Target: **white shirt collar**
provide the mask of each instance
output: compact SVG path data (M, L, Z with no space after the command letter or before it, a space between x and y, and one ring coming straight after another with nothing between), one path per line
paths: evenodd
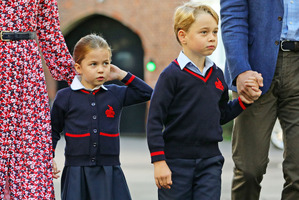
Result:
M98 89L100 88L104 88L102 89L109 90L103 85L101 85L96 87L92 89L88 89L83 86L81 82L81 77L80 75L76 75L73 80L70 87L71 87L72 90L79 90L84 89L89 91L93 91Z
M195 65L183 52L184 51L181 51L177 59L178 62L180 66L181 70L183 70L186 65L191 62L192 64L198 68L199 67ZM209 58L207 56L205 60L205 64L204 68L207 68L208 69L214 65L213 61Z

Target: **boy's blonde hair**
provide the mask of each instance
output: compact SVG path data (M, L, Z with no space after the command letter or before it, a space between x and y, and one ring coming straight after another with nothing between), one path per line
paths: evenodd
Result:
M111 49L106 40L102 37L96 34L90 34L81 38L76 44L74 48L73 54L73 58L75 62L76 63L81 64L81 61L85 58L86 54L90 52L90 50L100 48L106 49L110 52L110 56L112 56L112 54Z
M176 38L180 44L181 44L179 40L178 35L179 30L183 30L187 32L196 19L196 18L200 13L205 12L211 14L211 15L216 21L218 25L219 20L219 16L218 15L210 6L199 3L193 2L188 2L177 8L174 15L174 30L176 37Z

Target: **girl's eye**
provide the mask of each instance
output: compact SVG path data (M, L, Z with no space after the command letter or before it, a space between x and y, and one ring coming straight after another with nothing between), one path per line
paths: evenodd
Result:
M214 34L217 34L219 32L217 31L213 31Z
M110 64L109 62L104 62L104 66L106 66Z
M201 31L202 34L207 34L207 31Z

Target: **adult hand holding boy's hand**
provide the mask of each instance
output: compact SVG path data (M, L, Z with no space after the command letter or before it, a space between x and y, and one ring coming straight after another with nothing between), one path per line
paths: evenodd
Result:
M156 184L159 189L162 187L166 189L170 189L172 184L171 173L171 171L168 166L165 160L160 161L154 162L154 176Z
M246 87L246 79L247 81L249 77L255 77L259 87L262 87L263 85L263 78L261 74L251 70L247 71L246 71L238 75L237 79L236 80L236 84L238 93L242 101L243 102L249 104L253 103L256 100L260 97L261 93L261 91L260 90L256 91L249 87Z
M248 90L253 97L254 95L254 101L255 101L261 96L262 92L259 88L260 87L256 77L250 77L244 82L246 87L247 87L247 92Z

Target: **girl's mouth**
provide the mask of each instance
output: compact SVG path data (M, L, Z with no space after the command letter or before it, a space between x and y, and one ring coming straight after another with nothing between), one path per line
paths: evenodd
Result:
M98 77L97 80L99 81L103 81L104 79L104 77Z

